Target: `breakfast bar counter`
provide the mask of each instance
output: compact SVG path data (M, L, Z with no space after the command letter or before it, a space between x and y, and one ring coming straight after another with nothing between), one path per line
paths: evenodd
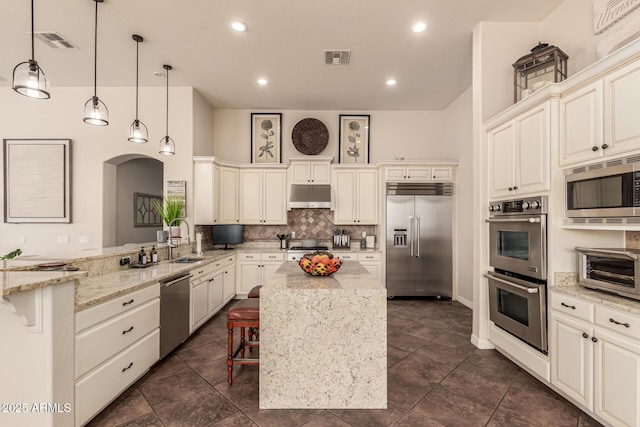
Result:
M345 262L339 271L328 277L312 276L306 273L292 260L283 264L261 289L260 304L260 349L259 406L263 409L387 409L387 327L386 288L379 282L357 261Z

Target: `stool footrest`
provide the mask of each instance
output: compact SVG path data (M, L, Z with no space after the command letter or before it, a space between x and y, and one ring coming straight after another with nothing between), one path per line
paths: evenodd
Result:
M235 358L234 356L233 361L234 363L245 364L259 364L259 359L255 358Z

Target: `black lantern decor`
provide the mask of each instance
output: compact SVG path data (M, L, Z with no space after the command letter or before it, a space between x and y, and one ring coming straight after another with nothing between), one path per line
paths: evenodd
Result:
M540 43L531 49L531 53L520 58L513 64L514 72L514 103L523 99L550 83L555 83L563 81L567 76L567 62L568 56L558 47L544 43Z

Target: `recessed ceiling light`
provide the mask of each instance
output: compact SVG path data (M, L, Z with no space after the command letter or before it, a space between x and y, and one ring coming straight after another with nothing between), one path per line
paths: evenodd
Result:
M397 84L397 81L394 79L388 79L386 82L387 85L389 86L393 86Z
M412 28L412 31L417 33L422 32L426 29L427 25L425 23L421 22L414 24Z
M240 21L232 21L231 24L231 28L236 31L239 32L245 32L247 29L247 25L244 23Z
M257 80L257 82L259 85L263 85L263 86L268 84L268 80L264 79L265 78L261 78Z

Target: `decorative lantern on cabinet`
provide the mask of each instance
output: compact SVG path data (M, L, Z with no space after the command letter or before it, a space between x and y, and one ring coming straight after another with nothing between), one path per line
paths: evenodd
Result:
M545 86L549 83L555 83L563 81L567 76L567 61L568 57L562 50L555 46L544 43L540 43L531 49L531 53L520 58L513 64L514 72L514 103L524 99L535 91Z

